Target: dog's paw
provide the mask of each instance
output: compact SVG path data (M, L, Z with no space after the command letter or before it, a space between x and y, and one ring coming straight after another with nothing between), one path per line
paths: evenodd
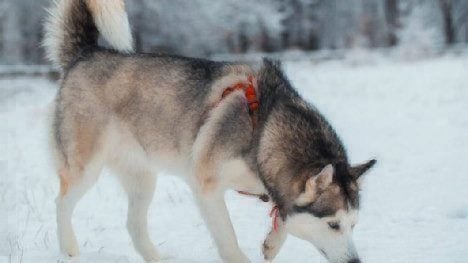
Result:
M285 241L287 236L287 233L283 226L283 222L280 222L278 229L272 229L268 234L264 242L263 241L262 249L263 255L266 262L270 262L271 261L276 257Z
M66 254L62 253L61 252L57 259L57 263L76 263L80 262L80 257L78 256L74 256L72 257Z
M79 256L79 250L78 245L77 245L73 243L67 243L69 244L65 244L63 248L61 250L62 255L66 258L70 259L75 258Z
M272 262L273 260L277 255L278 254L281 247L281 244L271 244L266 241L263 243L262 250L265 262Z
M175 259L175 257L167 255L163 255L161 256L160 256L156 259L150 259L152 260L146 262L150 263L162 263L167 262L171 260Z
M241 255L243 256L239 258L235 261L232 262L235 262L250 263L251 263L250 259L244 255Z
M75 236L71 234L67 235L64 235L59 239L60 243L60 250L61 252L65 257L72 258L79 256L79 247Z
M270 262L271 260L274 256L274 247L268 243L268 240L265 240L262 246L262 251L265 261L266 262Z
M228 251L228 253L221 253L220 255L223 260L223 262L249 263L251 262L249 259L242 251L238 250L231 250L233 251Z

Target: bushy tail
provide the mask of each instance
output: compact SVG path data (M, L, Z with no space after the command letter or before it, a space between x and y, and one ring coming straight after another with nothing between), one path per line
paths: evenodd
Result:
M43 45L45 47L47 56L53 63L61 69L65 68L69 65L79 56L83 49L91 47L97 47L99 32L111 46L117 50L123 52L128 53L133 51L133 41L127 15L125 8L124 0L55 0L48 11L48 17L45 24L45 34Z

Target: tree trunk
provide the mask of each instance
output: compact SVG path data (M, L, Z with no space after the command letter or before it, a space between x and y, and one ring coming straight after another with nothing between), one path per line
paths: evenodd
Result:
M453 21L452 10L452 1L450 0L439 0L440 6L442 13L444 22L445 42L449 45L454 43L455 41L455 33Z
M388 43L390 46L394 46L398 44L398 40L396 32L399 26L399 10L398 6L399 4L399 0L386 0L385 3L385 10L386 22L388 26L389 30L388 37Z

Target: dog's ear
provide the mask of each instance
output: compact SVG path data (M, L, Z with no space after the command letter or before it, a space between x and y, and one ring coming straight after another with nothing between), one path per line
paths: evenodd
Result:
M349 173L354 180L356 180L359 186L362 184L362 175L365 173L375 165L377 161L375 159L371 159L373 160L370 160L365 163L352 167L349 169Z
M264 59L263 57L263 66L266 68L270 68L276 70L280 70L282 67L281 61L279 60L273 60L265 57Z
M334 170L333 165L329 164L322 169L317 175L313 176L306 181L304 193L303 191L296 200L296 204L299 206L303 206L307 204L312 203L316 198L319 191L327 188L332 182L333 178Z
M280 86L288 86L287 78L284 75L281 69L281 63L278 61L267 59L263 59L263 65L258 75L257 83L259 88L261 89L260 96L261 96L260 101L264 98L274 97L277 91Z

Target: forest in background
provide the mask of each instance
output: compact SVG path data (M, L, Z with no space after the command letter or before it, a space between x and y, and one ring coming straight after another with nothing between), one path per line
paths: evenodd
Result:
M191 56L210 56L214 54L239 54L255 52L277 52L287 50L333 50L337 49L402 47L423 52L442 50L455 44L468 44L468 0L255 0L126 0L137 49L146 52L169 52ZM0 64L47 64L40 44L42 37L42 23L50 0L0 0Z

